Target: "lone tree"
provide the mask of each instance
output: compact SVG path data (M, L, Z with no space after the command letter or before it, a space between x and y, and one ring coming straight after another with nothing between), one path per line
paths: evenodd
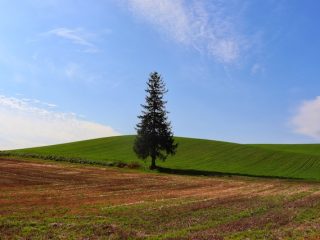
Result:
M147 89L145 90L147 93L145 105L141 105L143 108L142 115L138 116L141 122L136 125L137 135L134 145L134 151L139 158L144 160L149 157L151 157L151 164L150 169L156 169L156 158L160 159L164 161L168 155L174 155L178 145L174 141L172 130L167 116L167 112L165 108L166 101L163 100L164 95L167 91L165 84L161 77L161 75L156 72L152 72L147 83Z

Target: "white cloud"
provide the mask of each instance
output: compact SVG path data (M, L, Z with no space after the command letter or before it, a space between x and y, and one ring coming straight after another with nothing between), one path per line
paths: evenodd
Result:
M244 39L240 34L235 31L236 27L235 21L229 16L221 5L221 1L209 1L206 4L202 1L166 0L128 0L129 5L133 13L155 26L161 31L167 34L176 41L187 46L191 46L203 53L206 53L212 56L220 62L230 63L235 61L239 56L242 50L245 48Z
M0 95L0 149L10 149L21 148L45 145L95 138L111 136L120 134L111 128L111 127L85 120L72 113L66 113L54 111L52 109L55 105L47 103L43 103L37 100L8 97Z
M53 29L47 32L42 34L43 35L53 35L71 41L73 44L85 46L87 48L83 51L89 53L94 53L98 51L97 47L88 39L93 37L92 36L94 35L87 32L80 28L73 29L65 28L61 27L63 28L59 28Z
M302 134L311 137L315 139L320 140L320 96L319 96L312 100L305 101L300 105L296 114L292 119L291 121L294 127L294 131L300 134Z

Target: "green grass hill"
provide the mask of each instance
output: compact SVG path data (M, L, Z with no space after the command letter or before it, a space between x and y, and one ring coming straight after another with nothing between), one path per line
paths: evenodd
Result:
M309 155L309 154L313 155L317 155L320 156L320 144L251 144L251 146L255 146L263 148L272 150L288 152L305 154Z
M165 162L158 161L157 164L163 167L163 171L172 171L177 173L194 174L231 174L274 177L311 179L320 180L320 145L315 144L295 145L277 145L273 144L255 145L248 145L216 141L208 140L176 137L176 140L179 144L177 155L168 158ZM135 162L139 162L144 165L143 161L137 159L132 149L134 136L117 136L69 143L49 146L17 150L12 151L13 153L26 154L38 154L43 156L50 155L60 156L68 158L75 157L96 162L114 162L121 161L126 163Z

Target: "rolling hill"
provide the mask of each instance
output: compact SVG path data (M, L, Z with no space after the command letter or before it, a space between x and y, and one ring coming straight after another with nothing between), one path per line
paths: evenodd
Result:
M249 146L256 146L261 148L279 151L289 152L294 153L298 153L310 155L315 155L320 156L320 144L252 144Z
M158 162L157 164L163 167L162 171L171 171L179 173L192 174L201 174L205 175L214 174L232 174L258 176L311 179L320 180L320 145L276 145L272 144L256 145L248 145L216 141L208 140L176 137L176 141L180 144L176 156L170 157L164 162ZM117 136L56 145L34 148L15 150L10 152L21 154L38 154L44 156L50 155L61 156L68 158L75 157L96 162L113 162L120 161L128 163L131 162L139 162L145 164L136 157L132 149L134 136Z

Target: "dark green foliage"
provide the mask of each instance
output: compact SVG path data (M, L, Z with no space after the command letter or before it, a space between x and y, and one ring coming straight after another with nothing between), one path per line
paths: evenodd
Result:
M174 155L176 152L177 146L174 142L173 134L167 116L167 112L165 108L166 101L163 100L164 95L167 91L165 84L161 77L156 71L150 74L147 84L147 88L146 105L141 105L143 108L142 115L138 116L140 120L136 127L137 135L134 145L134 150L137 156L141 159L146 159L150 156L152 161L151 164L150 169L155 169L156 167L155 161L158 159L165 160L168 155Z

